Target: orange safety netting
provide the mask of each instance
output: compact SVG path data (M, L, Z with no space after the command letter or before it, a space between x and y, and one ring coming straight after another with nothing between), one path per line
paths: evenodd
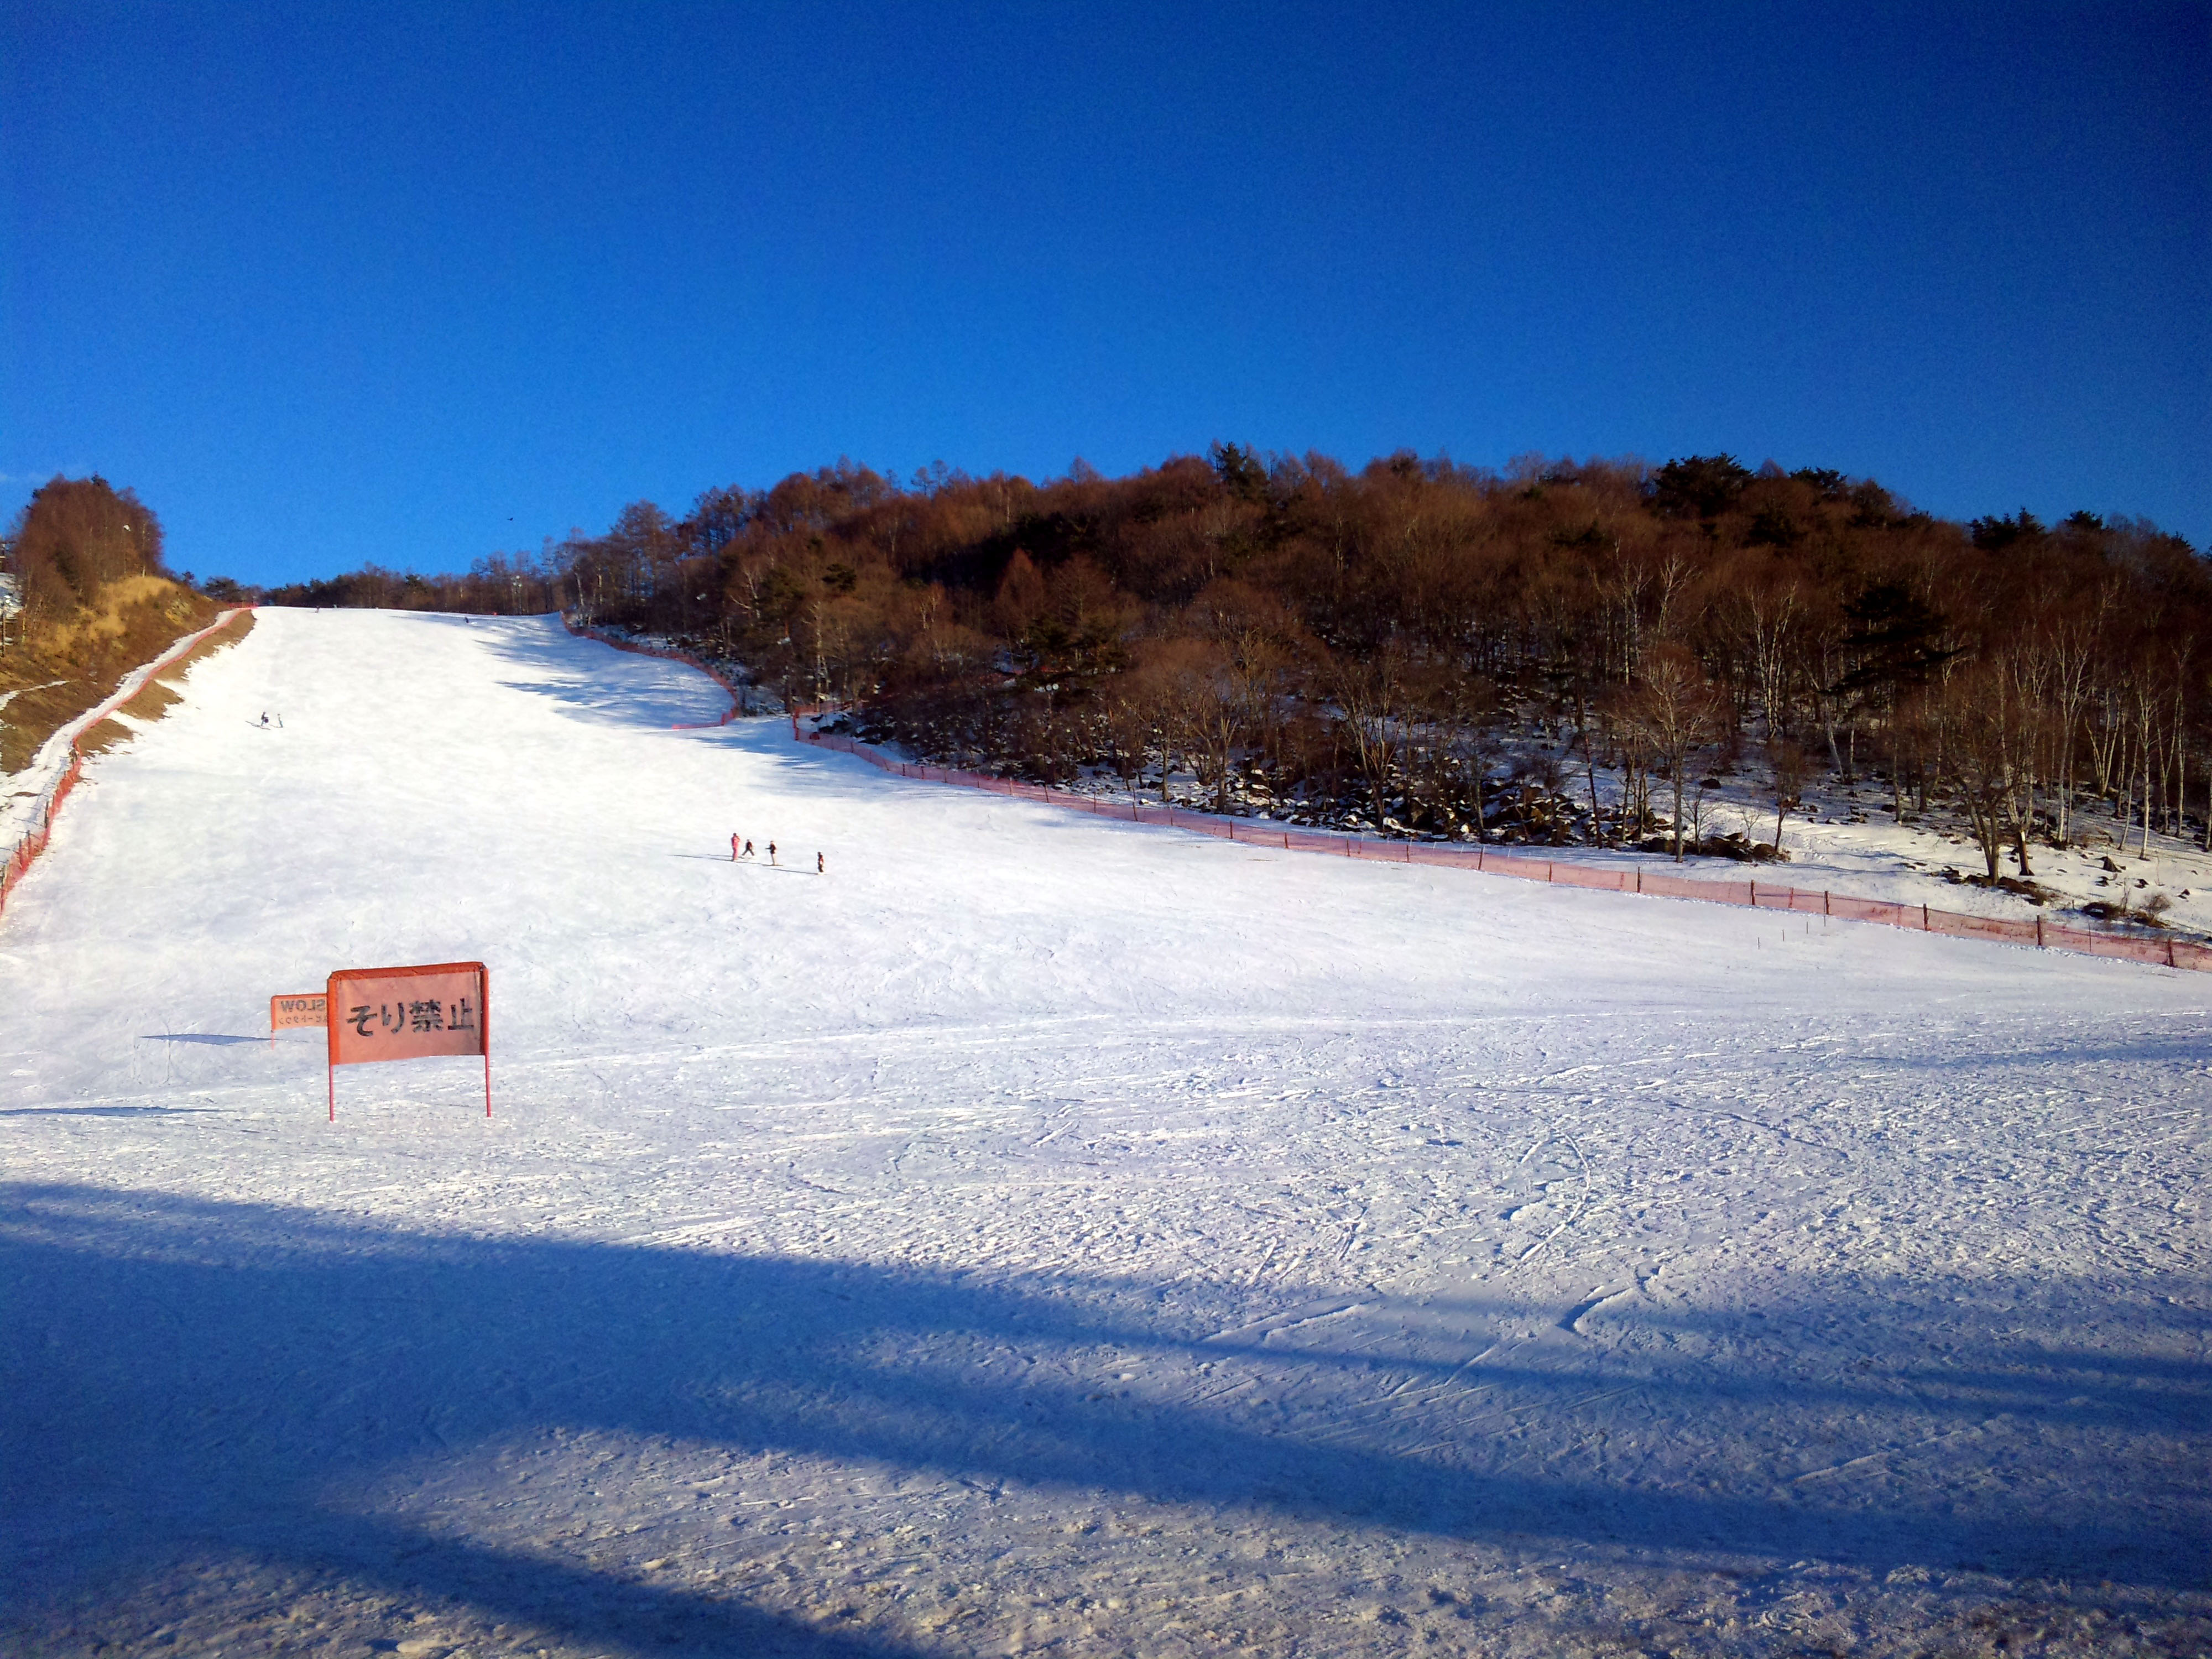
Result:
M802 742L852 754L898 776L971 788L1127 821L1170 825L1233 841L1370 860L1449 866L1581 888L1806 914L2201 971L2212 971L2212 945L2085 929L2049 922L1973 916L1902 902L1867 899L1763 882L1693 879L1635 867L1605 868L1465 846L1399 841L1282 827L1172 807L1109 801L1066 790L896 759L854 739L802 730L799 719L824 711L818 706L801 705L792 710L793 732Z
M78 746L78 735L71 735L69 763L32 807L30 827L20 836L0 868L0 908L51 840L54 817L82 776L84 757ZM128 681L100 705L77 718L80 736L139 693L160 672L252 605L224 610L214 623L176 642L131 684Z

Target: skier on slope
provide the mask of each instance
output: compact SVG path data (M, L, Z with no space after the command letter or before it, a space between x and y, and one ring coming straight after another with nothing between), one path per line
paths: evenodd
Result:
M817 873L826 873L826 869L823 854L817 851Z
M730 839L732 861L737 861L739 858L741 842L739 835L734 831Z
M772 841L768 844L767 850L772 866L775 864L777 850L775 843Z
M753 844L748 840L744 844L742 857L750 860L756 856Z

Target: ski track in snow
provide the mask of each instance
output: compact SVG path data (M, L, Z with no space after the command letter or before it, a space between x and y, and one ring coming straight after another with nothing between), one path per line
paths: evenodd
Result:
M1246 856L1218 842L892 779L763 721L678 732L723 706L702 676L565 636L555 623L279 611L192 673L170 715L96 763L0 927L2 1648L28 1653L762 1654L2199 1652L2212 1649L2212 1313L2204 1206L2212 980L1837 923L1776 949L1771 918L1404 866ZM477 957L490 965L495 1118L485 1121L474 1061L350 1068L326 1124L319 1032L260 1041L270 994L315 988L331 968ZM781 847L785 868L728 863L731 830ZM283 710L281 735L234 716Z

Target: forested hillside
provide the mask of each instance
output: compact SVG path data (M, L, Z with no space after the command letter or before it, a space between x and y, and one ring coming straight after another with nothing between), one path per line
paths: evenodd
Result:
M157 516L130 489L117 489L97 475L83 479L55 478L34 492L0 544L7 581L0 610L0 774L19 770L52 732L106 696L130 670L149 660L178 637L212 621L217 608L205 596L171 576L163 561L163 533Z
M1133 786L1400 832L1617 843L1686 834L1683 798L1706 775L1755 773L1784 808L1812 770L1883 780L1899 816L1944 809L1972 826L1992 880L2007 850L2025 867L2033 838L2068 836L2085 811L2174 833L2192 828L2206 800L2211 573L2190 544L2149 525L2079 514L2047 526L2025 511L1957 525L1912 510L1876 483L1822 470L1747 469L1725 455L1643 464L1526 460L1499 474L1399 453L1352 472L1322 457L1267 459L1223 446L1115 480L1081 465L1047 483L937 471L902 486L848 462L761 490L712 489L681 519L641 501L608 530L448 579L368 571L270 595L276 602L520 611L567 607L587 621L673 637L734 664L787 700L850 702L863 729L932 757L1054 781L1101 769Z

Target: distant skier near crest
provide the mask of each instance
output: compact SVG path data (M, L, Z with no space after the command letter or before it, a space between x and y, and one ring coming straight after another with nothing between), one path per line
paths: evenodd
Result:
M826 873L826 867L823 854L817 851L817 873Z

